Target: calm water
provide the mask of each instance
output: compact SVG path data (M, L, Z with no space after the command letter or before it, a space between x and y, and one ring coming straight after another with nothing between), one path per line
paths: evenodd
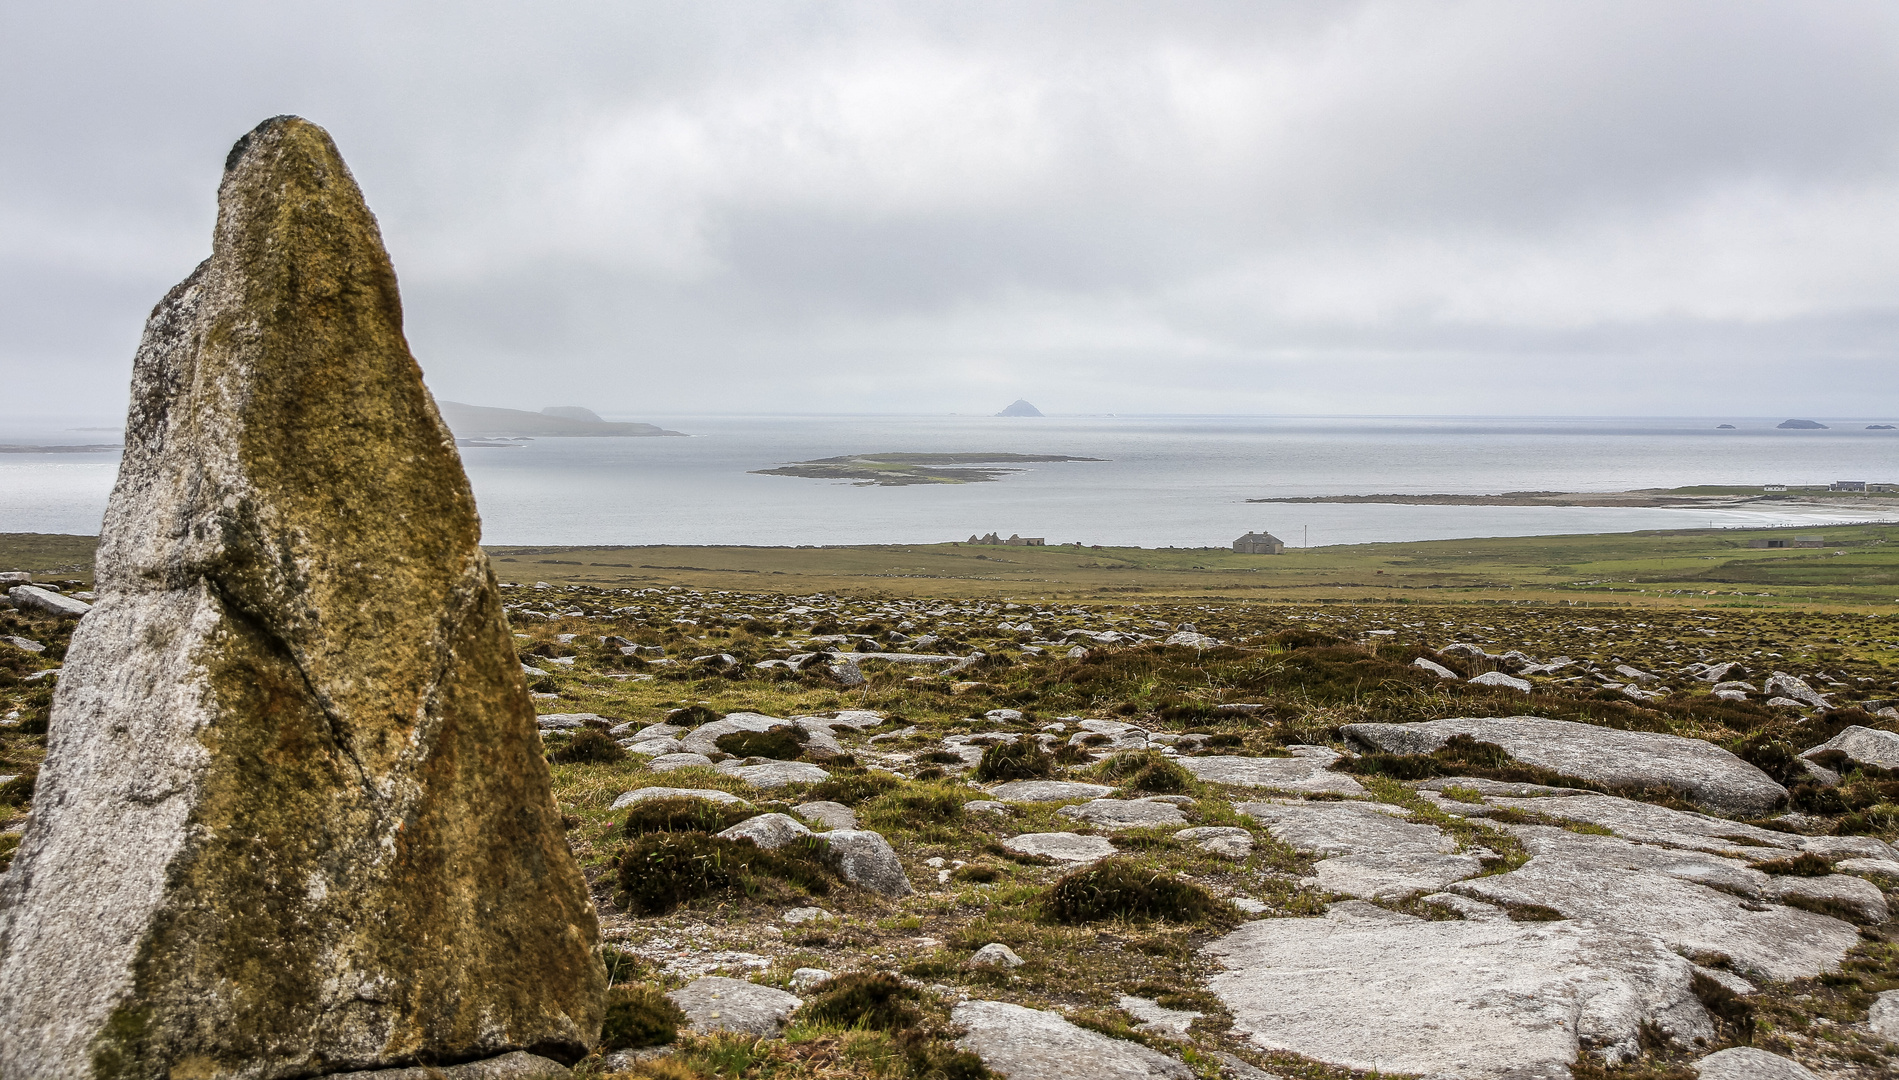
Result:
M1361 493L1491 493L1515 490L1607 491L1692 484L1823 483L1838 479L1899 480L1899 433L1862 430L1883 418L1828 420L1830 431L1776 431L1778 419L1153 418L825 417L630 417L690 433L693 438L539 439L517 449L463 449L491 544L814 544L935 542L993 531L1089 543L1150 546L1224 544L1249 529L1268 530L1297 546L1309 528L1311 544L1776 524L1818 525L1855 519L1837 512L1777 513L1585 508L1441 507L1247 504L1248 497ZM116 454L8 455L0 455L0 531L96 533L116 467ZM1099 457L1105 461L1034 464L998 482L956 486L874 487L749 473L784 462L876 451L995 451ZM57 421L8 425L0 420L0 443L112 442L114 433L75 431Z

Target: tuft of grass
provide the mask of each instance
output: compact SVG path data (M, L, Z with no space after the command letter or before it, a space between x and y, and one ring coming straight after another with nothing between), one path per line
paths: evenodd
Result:
M808 737L805 732L791 725L775 725L765 732L743 731L726 733L715 740L716 747L723 752L742 758L754 756L787 761L801 757Z
M813 785L806 790L805 797L813 801L832 801L849 806L855 806L883 795L901 786L903 782L887 774L864 772L849 774L833 774L831 778Z
M626 751L611 737L596 729L585 728L575 732L562 744L549 751L548 757L551 761L561 764L587 763L596 764L609 764L626 759Z
M617 1075L635 1080L707 1080L707 1074L700 1071L685 1063L670 1057L659 1057L636 1063L629 1071Z
M847 1028L895 1031L915 1026L923 1020L917 1004L921 996L919 991L908 986L895 973L855 971L838 975L819 986L801 1009L801 1020Z
M1499 745L1477 740L1467 734L1457 734L1429 755L1404 755L1371 753L1338 762L1334 769L1360 775L1380 776L1402 781L1416 781L1442 776L1474 776L1509 782L1600 790L1600 785L1518 761Z
M1051 886L1041 899L1044 917L1059 924L1074 925L1113 919L1152 920L1179 922L1218 921L1229 916L1231 910L1198 885L1163 871L1144 868L1127 859L1110 858L1067 874Z
M1566 920L1567 916L1553 908L1533 903L1505 903L1501 905L1514 922L1545 922Z
M1154 750L1135 750L1115 754L1096 768L1096 775L1105 780L1116 783L1131 792L1158 794L1180 794L1191 790L1195 782L1191 774L1176 762Z
M810 845L793 843L775 851L765 852L749 840L733 841L702 833L651 833L637 838L622 851L617 865L622 903L636 915L662 915L691 900L733 887L754 893L762 879L773 878L792 883L815 895L827 895L832 878L819 853Z
M629 810L623 826L625 836L631 838L653 833L719 832L760 813L757 809L713 802L709 800L683 796L648 800L634 804Z
M607 992L605 1017L601 1033L600 1051L609 1051L669 1044L676 1040L679 1028L687 1022L685 1014L659 987L649 984L616 985Z
M724 718L726 714L698 704L673 710L667 714L665 722L672 725L691 728Z
M1731 1031L1738 1042L1751 1043L1755 1028L1755 1011L1753 1005L1713 978L1700 972L1694 972L1690 988L1709 1014Z
M1046 779L1053 774L1054 756L1041 748L1037 740L1026 733L1012 742L993 745L986 749L975 771L976 779L983 782Z
M1812 852L1803 852L1795 856L1752 863L1749 868L1773 875L1812 877L1829 876L1833 871L1833 865L1831 860Z

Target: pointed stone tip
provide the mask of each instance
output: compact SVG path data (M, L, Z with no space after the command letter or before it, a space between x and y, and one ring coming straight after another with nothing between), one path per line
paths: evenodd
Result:
M301 117L291 114L283 114L266 119L236 141L228 153L224 165L224 172L229 173L239 164L245 153L260 137L274 130L294 124L308 125L321 131L320 127Z

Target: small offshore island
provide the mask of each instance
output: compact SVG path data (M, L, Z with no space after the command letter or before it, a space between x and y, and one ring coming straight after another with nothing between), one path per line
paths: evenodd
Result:
M1020 470L1009 466L1021 463L1102 461L1106 459L1070 456L1005 453L893 453L842 456L786 464L774 469L752 470L755 474L856 481L856 486L903 486L925 484L957 484L994 481Z

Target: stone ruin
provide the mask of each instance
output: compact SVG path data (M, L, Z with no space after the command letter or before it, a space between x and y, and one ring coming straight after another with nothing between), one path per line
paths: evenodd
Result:
M604 990L594 907L567 845L493 576L482 552L472 490L403 335L397 281L373 216L327 133L298 117L275 117L240 139L225 162L212 255L154 308L136 357L125 455L102 530L96 605L76 630L57 691L35 808L11 872L0 878L0 1077L308 1077L353 1070L479 1061L524 1051L572 1063L598 1041Z

